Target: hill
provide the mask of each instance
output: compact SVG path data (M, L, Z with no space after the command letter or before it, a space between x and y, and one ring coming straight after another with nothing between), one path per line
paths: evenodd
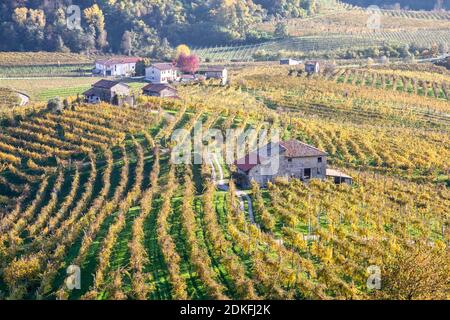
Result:
M245 41L258 41L268 36L249 29L250 24L277 16L282 17L303 17L319 12L323 4L334 3L334 0L313 1L309 0L286 0L282 6L277 6L277 1L216 0L212 1L203 0L187 1L169 0L159 1L143 0L131 1L127 0L115 1L75 1L49 0L44 2L23 0L19 1L7 0L0 3L0 36L3 40L0 44L0 51L55 51L88 52L93 51L148 55L164 58L170 53L169 43L173 45L182 42L205 45ZM77 8L67 6L70 4L77 5Z

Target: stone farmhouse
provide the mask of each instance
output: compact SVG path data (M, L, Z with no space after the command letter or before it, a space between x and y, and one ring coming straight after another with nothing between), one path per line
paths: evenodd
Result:
M136 57L124 57L122 58L112 58L104 60L97 60L95 64L95 68L93 72L95 74L103 76L117 76L121 77L128 76L134 76L136 72L136 64L143 59Z
M90 89L83 93L87 102L95 104L102 101L116 105L120 105L124 103L134 104L130 99L130 88L127 84L115 81L107 80L103 80L105 79L99 81L92 85Z
M269 181L273 181L276 177L296 178L303 181L307 181L313 178L326 179L327 153L297 140L288 141L269 144L255 151L236 161L236 165L239 173L247 175L248 181L255 181L262 186L266 186ZM277 166L273 165L277 162Z
M142 88L144 95L165 98L178 98L178 93L176 89L168 85L164 84L149 84Z
M173 82L179 80L178 69L171 63L156 63L146 68L145 75L145 80L152 83L157 84L165 84Z
M247 181L243 183L247 185L253 180L262 186L266 186L268 182L273 180L278 177L299 179L306 182L312 179L322 179L331 178L336 184L345 183L352 184L352 178L337 170L327 169L327 153L314 147L297 140L291 140L280 142L268 144L257 150L236 161L238 173L245 176Z

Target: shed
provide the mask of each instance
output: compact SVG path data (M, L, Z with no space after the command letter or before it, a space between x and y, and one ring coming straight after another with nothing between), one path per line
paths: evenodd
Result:
M345 183L350 185L354 182L353 181L352 177L338 170L334 169L326 169L326 174L327 178L331 179L335 182L333 183L340 184Z

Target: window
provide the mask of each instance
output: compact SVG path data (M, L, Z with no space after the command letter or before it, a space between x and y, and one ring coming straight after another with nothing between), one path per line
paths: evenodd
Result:
M318 163L322 163L322 157L319 157L318 159Z
M292 162L292 158L288 158L288 162Z

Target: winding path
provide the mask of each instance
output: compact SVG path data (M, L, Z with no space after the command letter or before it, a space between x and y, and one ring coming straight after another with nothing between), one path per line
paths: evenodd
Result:
M28 104L30 100L29 96L26 95L20 92L15 91L21 100L20 105L20 106L24 106Z
M208 156L208 162L212 169L212 178L214 182L217 186L219 190L226 191L229 189L228 184L230 182L224 179L223 169L220 163L216 153L210 153ZM245 201L247 201L248 207L248 212L251 223L256 224L254 217L252 201L251 198L246 191L241 190L237 190L236 195L240 200L240 207L241 211L245 212Z

